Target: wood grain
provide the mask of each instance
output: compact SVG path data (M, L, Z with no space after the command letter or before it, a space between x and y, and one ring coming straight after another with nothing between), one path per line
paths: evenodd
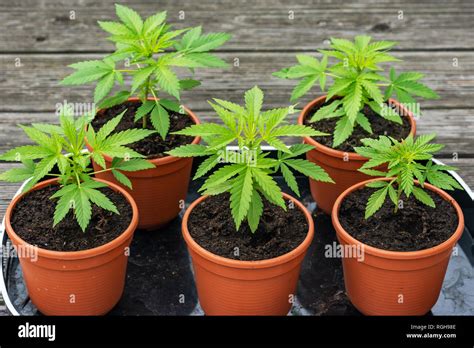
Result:
M5 54L0 56L2 72L0 76L0 111L54 111L56 104L65 100L83 103L92 101L93 85L67 87L59 85L59 81L73 71L66 65L82 60L101 58L98 54L32 54L20 56L22 67L15 67L15 59L17 55ZM208 110L207 100L214 98L228 99L238 102L242 101L243 92L257 84L266 92L265 104L269 107L287 105L295 81L279 79L270 75L273 72L296 63L295 54L270 52L264 53L233 52L219 55L232 65L236 58L240 66L233 66L227 69L208 69L197 71L195 77L203 81L203 85L193 90L183 93L182 102L195 110ZM404 60L393 65L401 71L419 71L426 74L424 82L437 91L441 98L437 100L422 100L422 108L474 108L474 54L470 52L448 52L396 52L395 56ZM312 95L317 97L321 92L316 87ZM301 100L301 105L311 99L309 95ZM188 72L182 71L181 77L191 76ZM453 67L453 58L457 58L458 66Z
M324 47L324 41L331 37L350 37L362 33L370 34L375 38L399 41L398 49L474 49L474 35L461 35L472 28L474 9L470 0L457 0L453 1L371 0L352 2L342 0L332 1L297 0L289 2L282 0L235 1L227 0L222 1L204 0L197 1L175 0L141 0L128 3L143 16L167 9L169 19L178 28L203 25L206 31L228 31L234 38L222 49L251 51L276 50L301 51ZM0 33L0 52L83 52L109 51L113 49L112 44L103 39L107 36L97 25L96 20L115 20L114 6L115 0L60 0L54 1L18 0L0 5L0 22L2 26ZM70 20L70 11L75 11L75 20ZM295 19L289 19L292 10ZM403 18L399 18L402 10Z

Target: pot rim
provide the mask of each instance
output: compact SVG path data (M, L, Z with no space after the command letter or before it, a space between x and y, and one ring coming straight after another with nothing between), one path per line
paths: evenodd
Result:
M369 254L383 258L403 260L426 258L445 251L453 246L461 236L464 230L464 216L461 208L454 198L453 198L446 192L428 183L424 183L424 187L434 192L450 203L454 208L458 216L458 224L453 234L445 241L433 247L415 251L393 251L382 249L368 245L352 237L341 225L338 217L341 204L346 197L354 191L363 187L368 183L376 181L389 181L393 178L374 178L355 184L344 191L337 199L333 207L331 216L333 224L337 234L342 238L346 240L349 244L362 245L365 252Z
M349 158L349 160L356 161L365 161L368 159L360 155L355 152L347 152L334 149L324 145L318 142L310 137L304 137L304 142L311 145L319 151L325 154L330 156L347 160L347 155ZM303 125L305 120L306 116L312 108L316 105L325 101L327 95L323 95L309 102L303 109L297 119L297 124ZM414 117L411 111L407 109L400 103L396 100L392 98L389 98L389 102L393 104L402 109L405 114L408 115L410 126L411 124L411 129L409 134L416 135L416 122Z
M210 196L202 196L197 199L189 206L184 215L182 221L182 233L188 247L204 258L214 263L224 266L240 269L259 269L275 267L281 264L289 262L305 252L310 245L314 235L314 223L310 213L302 203L290 195L282 192L283 197L288 200L292 200L304 215L308 224L308 231L305 238L296 248L285 254L273 258L261 260L249 261L243 261L231 259L212 253L201 246L192 238L187 227L189 217L192 211L196 206L209 197Z
M162 158L148 159L147 160L156 166L164 165L170 163L183 159L181 158L168 155ZM199 118L190 109L183 105L183 107L187 115L193 120L195 124L201 124ZM197 136L199 137L195 137L191 144L199 144L201 137ZM106 162L112 162L112 157L104 154L104 159L105 157ZM85 140L86 146L89 151L93 150L88 142L86 136ZM136 97L131 97L126 100L129 101L139 101L140 99ZM160 98L148 97L147 100L155 100ZM100 109L96 112L96 116L100 112L105 109Z
M110 188L124 196L131 206L132 210L132 218L128 226L119 236L107 243L94 248L77 251L57 251L41 248L33 245L25 241L16 234L11 224L11 215L13 210L17 203L29 193L36 190L58 183L58 178L48 179L37 184L31 189L18 195L10 202L5 215L5 230L12 241L13 241L18 245L24 245L35 248L38 252L38 256L52 259L75 260L90 258L109 252L121 244L134 233L138 224L138 207L130 194L118 185L98 178L93 178L93 180L107 184Z

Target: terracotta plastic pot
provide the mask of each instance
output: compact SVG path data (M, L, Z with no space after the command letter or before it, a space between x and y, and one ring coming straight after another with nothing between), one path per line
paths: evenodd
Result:
M275 258L258 261L242 261L230 259L216 255L206 250L197 243L191 236L188 229L188 219L193 209L204 200L206 196L201 197L192 203L185 213L182 223L182 232L192 259L195 279L200 303L206 315L286 315L291 308L299 277L301 264L314 235L314 227L312 217L303 204L287 194L282 194L285 199L292 200L305 216L308 223L308 234L302 243L291 252Z
M429 312L438 299L444 277L452 250L463 233L464 221L462 210L456 201L444 191L426 183L424 187L434 192L453 205L457 213L459 222L454 234L446 241L434 247L418 251L401 252L384 250L367 245L355 239L344 230L339 221L339 211L342 201L354 191L362 188L369 182L377 180L391 180L378 178L366 181L353 186L348 189L336 200L332 214L332 221L337 233L338 239L342 246L349 246L353 248L361 248L364 258L343 258L344 279L347 293L352 303L358 310L367 315L423 315Z
M128 255L128 249L138 222L138 209L131 196L125 191L116 185L107 183L110 188L122 194L131 205L133 214L131 223L121 235L109 243L92 249L70 252L55 251L34 247L23 240L16 234L11 225L11 214L16 205L27 193L22 194L16 197L7 208L5 219L6 231L18 253L23 275L30 299L41 312L46 315L103 315L110 311L120 299L124 288ZM57 179L51 179L35 185L32 190L37 190L57 183Z
M191 173L193 158L179 158L171 156L148 160L157 167L150 169L134 172L129 172L123 173L129 178L132 183L132 190L122 185L116 180L111 172L105 172L97 174L97 177L119 185L129 192L135 201L139 209L140 217L138 228L150 230L157 229L164 226L172 220L177 217L182 208L181 202L185 200L187 193ZM197 116L188 108L184 107L185 111L195 124L199 124L200 122ZM105 156L106 167L110 167L112 161L111 157ZM196 137L192 143L197 145L200 141L200 137ZM102 168L93 162L94 170L98 171ZM138 98L130 98L129 101L138 101ZM87 144L88 149L91 151L91 147ZM152 97L148 100L154 100ZM102 112L99 109L98 114Z
M330 176L335 182L335 184L321 182L310 179L310 187L312 196L319 208L327 214L331 214L332 208L338 196L348 188L357 183L373 178L357 170L368 160L354 152L345 152L333 149L321 144L310 137L305 137L304 142L313 146L314 150L307 152L306 156L308 160L322 167ZM304 124L304 119L313 115L308 115L311 110L315 107L323 104L326 100L326 96L322 96L308 103L299 115L298 124ZM404 115L408 115L411 127L410 134L415 135L416 131L416 123L412 113L395 100L390 98L389 102L393 105L402 110Z

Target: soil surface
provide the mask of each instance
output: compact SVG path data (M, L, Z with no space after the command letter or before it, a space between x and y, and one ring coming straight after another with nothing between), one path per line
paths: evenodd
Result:
M407 200L403 198L403 207L394 215L394 204L387 198L380 210L366 221L364 217L366 203L369 197L376 189L366 187L355 191L345 198L341 205L339 216L340 223L347 232L356 239L368 245L391 251L415 251L430 248L440 244L448 239L456 230L458 223L458 217L453 206L438 195L431 191L425 190L434 200L436 207L432 208L421 203L412 196Z
M374 112L367 104L362 110L362 113L368 118L372 128L373 134L370 134L361 127L359 125L355 126L353 133L347 140L335 148L335 149L346 152L355 152L353 147L363 146L360 139L369 138L377 138L381 135L390 136L398 140L404 139L409 135L411 128L408 118L402 116L403 124L401 125L387 120ZM304 121L304 124L317 130L331 135L327 136L311 137L316 141L328 147L333 148L333 134L335 129L336 123L339 118L325 119L312 123L308 122L320 107L327 105L327 103L325 103L320 106L315 107L308 112L307 117Z
M92 219L85 232L83 232L75 219L72 208L66 216L57 226L53 227L53 218L57 199L49 199L59 189L59 185L53 185L29 193L17 203L12 213L11 224L16 234L22 239L32 245L49 250L60 251L79 251L94 248L105 244L113 240L123 233L130 224L132 217L132 209L125 197L109 188L98 189L103 193L114 203L121 215L105 210L93 204L92 209Z
M213 253L227 258L245 261L265 260L283 255L293 250L301 244L308 234L308 225L304 215L295 205L292 209L288 208L286 212L281 208L273 205L264 199L264 209L257 232L252 233L246 222L242 223L240 229L236 231L229 204L229 193L209 197L201 203L191 212L188 223L189 232L193 238L200 246Z
M176 112L168 110L170 117L170 128L168 134L164 140L158 133L149 136L137 142L127 146L150 159L159 158L169 156L164 153L180 146L192 143L193 137L169 134L182 129L194 124L193 120L186 115L180 114ZM96 115L91 124L96 131L102 127L107 122L127 109L121 121L114 131L114 133L128 129L137 128L142 128L142 121L134 122L135 112L143 104L139 101L127 101L123 103L104 110L102 113ZM155 130L148 116L147 128L151 130Z

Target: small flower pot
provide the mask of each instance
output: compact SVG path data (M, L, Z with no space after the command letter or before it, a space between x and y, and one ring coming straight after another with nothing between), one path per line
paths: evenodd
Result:
M363 261L356 258L343 258L344 279L347 293L352 303L358 310L367 315L423 315L429 312L438 299L444 277L452 250L463 233L464 221L462 210L456 201L444 191L426 183L425 188L434 192L453 206L459 221L455 231L445 242L424 250L403 252L384 250L367 245L353 238L341 225L339 218L339 212L341 204L346 197L356 190L363 188L369 182L380 180L391 180L387 178L378 178L356 184L343 192L336 201L332 213L332 220L338 239L342 246L349 246L363 250L364 256ZM403 301L400 301L400 295L403 295Z
M335 184L317 181L310 179L310 187L312 196L319 208L327 214L331 214L332 208L338 196L348 188L357 183L373 178L357 170L368 160L354 152L345 152L334 149L321 144L310 137L305 137L304 142L313 146L314 150L309 151L306 155L307 159L323 168L335 182ZM327 100L325 95L315 99L306 105L300 114L297 122L302 125L307 117L310 117L309 112L315 107L322 105ZM403 114L408 116L411 127L410 134L415 135L416 131L416 123L412 113L395 100L389 99L390 103L403 111Z
M17 250L24 250L28 248L36 253L35 257L24 257L19 253L21 267L30 299L41 312L46 315L103 315L110 311L120 299L124 288L128 256L127 249L131 241L138 222L138 212L137 207L131 196L125 190L114 184L99 180L106 183L113 190L123 195L132 207L132 219L128 227L120 236L108 243L92 249L77 251L54 251L34 247L23 240L16 234L11 225L11 215L16 205L28 192L18 196L11 202L6 211L5 222L6 232ZM33 186L33 191L57 184L57 179L50 179Z
M293 298L296 292L302 262L314 235L314 225L310 214L303 204L287 194L282 195L287 200L292 200L297 208L304 214L308 225L308 233L302 243L290 252L275 258L257 261L242 261L230 259L213 254L202 247L193 239L188 230L188 219L193 209L207 198L206 196L201 197L192 203L185 213L182 223L182 233L191 256L200 304L206 315L286 315L291 308Z
M184 202L186 196L190 178L193 160L192 158L179 158L171 156L149 160L156 168L133 172L124 173L130 180L132 184L132 190L122 185L116 180L111 172L103 172L96 175L98 178L112 182L124 188L134 199L138 207L140 216L138 228L149 230L159 229L177 217L182 208L179 202ZM184 109L189 117L193 120L195 124L199 124L200 122L197 116L185 106ZM111 166L112 158L108 156L104 156L107 167ZM94 162L93 163L94 170L98 171L103 169ZM196 137L191 144L198 144L200 141L200 137ZM138 98L129 98L129 101L138 101ZM88 144L87 145L88 149L92 150ZM102 112L99 109L98 116Z

